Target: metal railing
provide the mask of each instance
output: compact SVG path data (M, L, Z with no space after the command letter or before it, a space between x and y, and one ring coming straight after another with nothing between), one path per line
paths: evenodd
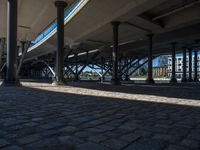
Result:
M55 19L54 21L43 30L31 43L31 46L33 46L49 35L53 30L57 28L57 23ZM68 16L76 7L80 2L80 0L75 0L70 8L65 12L64 16L65 20Z

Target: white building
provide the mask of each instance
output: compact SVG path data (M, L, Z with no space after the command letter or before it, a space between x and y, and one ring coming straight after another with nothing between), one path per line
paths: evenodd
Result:
M178 78L182 78L183 70L183 56L176 56L176 77ZM168 77L171 77L172 67L172 58L170 55L168 58ZM187 73L186 75L188 78L189 74L189 57L187 54L186 59L186 69ZM200 54L198 54L198 65L197 63L198 68L197 69L198 73L198 77L200 77ZM192 77L194 77L194 54L192 57Z

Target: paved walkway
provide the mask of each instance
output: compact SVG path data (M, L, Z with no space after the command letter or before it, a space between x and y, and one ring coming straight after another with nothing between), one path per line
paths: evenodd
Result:
M172 85L166 84L150 86L146 85L126 85L115 87L105 84L103 85L95 83L71 83L65 87L54 88L49 84L42 83L24 82L24 87L19 88L15 87L0 87L0 149L7 150L20 150L25 149L30 150L34 149L39 150L95 150L200 150L200 84Z

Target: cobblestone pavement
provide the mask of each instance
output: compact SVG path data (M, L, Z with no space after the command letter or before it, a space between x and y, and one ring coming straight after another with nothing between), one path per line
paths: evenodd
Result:
M44 83L23 82L24 87L0 87L0 149L5 150L20 150L25 149L30 150L34 149L39 150L73 150L71 149L80 150L200 150L200 84L171 85L167 84L150 86L146 85L126 85L114 87L106 84L102 85L97 83L71 83L64 87L52 87L50 84Z

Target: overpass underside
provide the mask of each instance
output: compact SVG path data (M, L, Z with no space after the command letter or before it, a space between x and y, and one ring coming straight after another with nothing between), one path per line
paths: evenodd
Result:
M64 0L60 1L48 0L0 0L0 70L3 81L0 87L0 149L5 150L135 150L200 150L200 84L193 84L198 81L198 70L199 64L198 52L200 45L200 0ZM176 83L176 54L182 54L183 72L182 84L154 84L153 69L153 60L161 55L171 55L172 73L170 83ZM81 73L88 68L97 74L102 82L106 81L107 76L111 77L110 83L69 82L70 80L79 81ZM148 68L145 84L124 84L121 80L129 80L131 75L144 65ZM38 82L32 82L23 78L36 79L43 79Z
M200 15L199 17L200 4L200 0L178 0L172 1L160 0L152 1L148 0L136 1L131 0L121 1L110 0L109 2L105 1L84 1L78 1L75 5L82 7L78 12L74 11L71 18L64 18L66 4L56 4L55 8L57 16L57 29L39 42L32 45L27 42L22 42L22 35L36 37L30 32L23 33L15 23L17 18L15 12L18 8L16 3L9 1L8 10L9 13L8 20L10 20L7 25L8 31L7 35L1 33L0 50L0 59L1 71L6 81L12 84L18 82L18 78L38 78L42 77L49 78L53 78L55 85L63 84L66 79L72 78L77 81L80 75L85 68L89 68L98 74L102 82L106 76L112 76L111 83L115 85L119 85L121 80L129 80L130 76L136 72L141 66L148 65L148 76L146 82L151 84L155 82L152 75L153 60L161 55L172 55L172 72L171 83L177 82L175 68L175 57L176 53L183 54L183 56L189 55L189 66L186 66L186 56L183 60L183 77L182 82L191 81L198 81L198 60L197 56L200 44ZM192 56L193 51L195 53L194 70L192 68ZM189 77L186 77L186 67L189 67ZM15 57L17 49L21 52ZM24 23L19 17L20 22ZM21 39L16 34L20 35Z

